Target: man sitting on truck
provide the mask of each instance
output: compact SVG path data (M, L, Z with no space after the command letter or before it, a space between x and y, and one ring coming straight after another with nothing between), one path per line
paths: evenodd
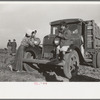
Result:
M72 32L69 30L67 24L64 22L62 22L61 25L61 29L59 31L58 37L61 39L60 44L57 48L57 55L59 55L59 51L62 52L63 56L64 57L64 56L70 45L71 43L72 45L72 41L70 40ZM64 58L63 58L63 59L64 59Z

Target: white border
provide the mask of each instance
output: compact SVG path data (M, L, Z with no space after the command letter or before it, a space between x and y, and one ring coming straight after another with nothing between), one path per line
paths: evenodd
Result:
M7 2L3 1L0 1L0 4L5 3L11 4L11 3L15 4L17 3L20 4L18 3L23 4L100 4L100 2L98 1L5 1Z
M57 82L51 83L51 82L49 83L48 81L47 85L44 85L38 82L38 84L41 84L39 85L34 85L34 82L10 82L12 83L8 82L4 83L5 82L1 83L0 84L0 99L45 99L43 98L48 99L100 99L100 83L98 82L94 83L88 82L85 83L81 82L83 83L75 82L66 82L62 83L61 81L61 83Z

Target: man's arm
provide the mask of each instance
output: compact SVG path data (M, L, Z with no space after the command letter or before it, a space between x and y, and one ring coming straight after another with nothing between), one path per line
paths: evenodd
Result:
M66 40L70 38L71 34L72 34L70 30L66 30L64 35L64 39L66 39Z

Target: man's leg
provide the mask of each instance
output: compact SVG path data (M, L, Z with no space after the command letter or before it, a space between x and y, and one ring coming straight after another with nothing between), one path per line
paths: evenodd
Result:
M61 50L63 54L63 61L65 58L65 54L67 51L69 47L70 46L63 46L61 49Z
M56 58L59 59L60 47L59 45L56 50Z
M10 56L12 53L12 48L10 46Z
M7 51L9 57L10 54L10 46L8 46L8 50Z

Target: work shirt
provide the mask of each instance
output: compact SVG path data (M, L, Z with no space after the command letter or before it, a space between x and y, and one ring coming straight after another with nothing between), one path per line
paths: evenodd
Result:
M71 34L72 34L70 30L67 28L65 28L61 33L61 40L60 45L61 47L66 46L70 46L68 45L72 44L71 38Z
M34 47L35 46L34 42L36 38L35 36L31 35L29 42L30 42L30 45Z
M31 38L24 37L22 41L21 40L21 45L28 47L29 45L29 39Z

